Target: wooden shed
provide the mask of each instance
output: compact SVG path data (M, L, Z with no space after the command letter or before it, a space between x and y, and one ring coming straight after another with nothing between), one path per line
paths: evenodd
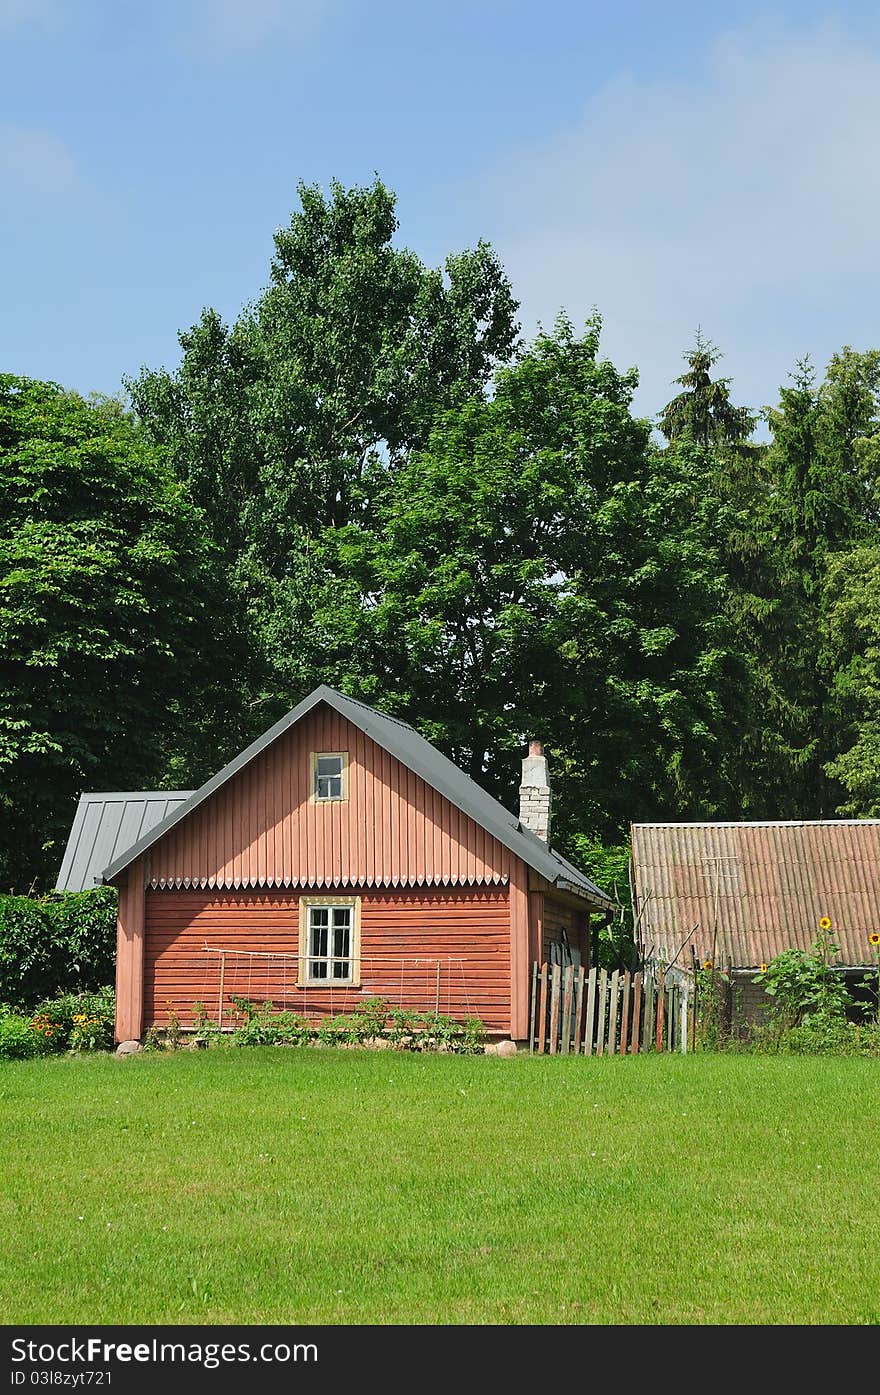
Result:
M728 970L736 988L734 1023L756 1019L767 1002L762 988L753 982L758 969L786 949L810 951L822 924L839 950L835 962L857 998L867 977L876 985L877 955L870 937L880 931L880 820L819 819L788 821L661 823L634 824L631 831L633 908L640 953L667 963L689 964L692 958Z
M525 758L518 816L508 811L409 726L322 685L197 791L84 794L79 805L59 878L59 889L79 889L103 881L119 887L116 1039L137 1039L174 1009L184 1026L193 1025L193 1002L204 1002L211 1016L230 1024L233 997L249 997L311 1018L350 1011L360 997L384 996L394 1006L481 1018L492 1035L527 1038L530 963L563 953L588 963L591 917L612 908L608 897L549 844L551 800L545 755L536 741Z

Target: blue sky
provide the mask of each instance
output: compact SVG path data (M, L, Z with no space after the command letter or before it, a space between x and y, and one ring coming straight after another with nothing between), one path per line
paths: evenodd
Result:
M876 241L880 224L880 11L875 3L643 3L327 0L0 0L0 226L2 290L0 369L53 379L84 391L118 392L123 374L177 360L177 336L210 303L229 318L265 284L273 232L294 207L296 181L367 183L376 171L399 194L400 238L431 262L484 236L497 246L513 278L527 333L564 307L577 323L596 305L605 316L604 349L620 367L640 366L639 408L650 414L663 405L697 323L722 349L740 401L768 403L798 356L809 351L821 365L840 344L880 345L880 282Z

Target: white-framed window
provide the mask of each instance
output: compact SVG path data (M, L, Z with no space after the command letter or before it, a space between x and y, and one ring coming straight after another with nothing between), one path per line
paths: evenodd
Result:
M348 754L344 752L312 752L311 757L311 797L314 802L334 802L347 800L348 794Z
M360 900L353 897L309 897L300 899L299 952L299 980L302 985L358 986L360 978Z

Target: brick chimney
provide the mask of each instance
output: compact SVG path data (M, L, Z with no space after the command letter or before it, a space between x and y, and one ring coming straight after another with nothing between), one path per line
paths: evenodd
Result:
M540 740L530 740L529 753L522 763L522 780L520 790L519 822L549 845L551 820L551 792L549 784L547 762Z

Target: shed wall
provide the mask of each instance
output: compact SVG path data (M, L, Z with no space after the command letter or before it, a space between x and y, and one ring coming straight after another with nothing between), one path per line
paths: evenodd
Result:
M552 945L563 943L563 931L567 939L569 946L580 951L582 964L588 967L590 956L589 931L589 921L588 916L549 894L545 894L542 921L542 961L550 962L552 958Z
M506 886L376 889L340 888L340 893L361 895L361 988L296 988L300 894L293 890L147 891L144 1024L165 1024L172 1003L185 1027L192 1024L192 1002L203 1000L212 1019L218 1017L219 955L206 953L206 948L268 952L293 957L271 961L227 955L224 979L224 1015L229 1020L232 996L244 996L316 1019L325 1015L351 1011L358 1000L375 995L387 997L392 1005L433 1012L438 1000L437 965L440 961L439 1010L455 1017L478 1016L492 1033L508 1033L511 1023L511 965L510 898Z

